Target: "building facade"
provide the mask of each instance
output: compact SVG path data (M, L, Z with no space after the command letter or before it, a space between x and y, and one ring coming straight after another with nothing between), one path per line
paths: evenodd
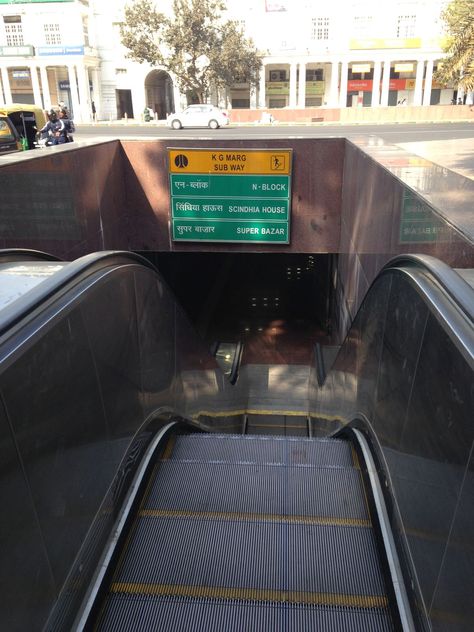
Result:
M91 30L92 15L88 0L52 0L48 2L33 0L14 1L10 0L0 0L0 75L0 100L1 104L16 103L35 104L47 109L63 101L68 106L77 122L90 120L92 101L100 99L100 64Z
M227 0L226 18L236 20L261 53L263 63L258 85L238 84L229 87L225 95L212 95L211 100L229 108L375 107L379 106L448 104L458 97L456 86L444 87L433 82L433 75L442 58L443 24L440 15L447 2L443 0L394 0L385 4L375 0L334 0L330 3L307 0ZM0 10L3 26L0 35L1 101L32 102L45 107L63 100L71 108L77 121L90 121L94 101L98 119L143 118L145 107L152 108L155 118L160 119L186 105L186 98L177 88L173 76L163 69L131 61L120 41L120 24L123 20L126 0L0 0ZM158 4L161 11L171 10L171 0L164 0Z

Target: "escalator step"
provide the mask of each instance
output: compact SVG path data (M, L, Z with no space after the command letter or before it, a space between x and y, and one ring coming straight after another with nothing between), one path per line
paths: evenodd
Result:
M355 466L351 445L343 440L325 439L311 439L280 437L193 434L178 437L169 458L176 460L211 461L233 463L250 463L300 465L346 467Z
M160 630L160 632L200 632L206 631L219 632L249 632L290 630L294 632L312 630L323 632L389 632L394 629L391 620L386 610L374 609L368 610L306 606L297 606L290 604L266 604L250 602L177 598L148 596L132 597L120 594L115 594L110 597L103 612L97 631L122 629L131 632L142 632L146 630Z
M372 530L365 527L333 526L293 523L234 521L219 521L212 519L166 518L141 517L137 522L114 579L112 591L140 594L159 594L237 599L250 599L352 607L382 607L386 602L383 580L379 567L375 542Z
M310 466L284 466L274 465L203 463L177 461L161 461L143 509L158 512L219 513L224 520L227 516L252 519L278 519L282 516L293 516L301 519L309 518L315 521L352 524L370 524L360 470L353 468L317 468Z

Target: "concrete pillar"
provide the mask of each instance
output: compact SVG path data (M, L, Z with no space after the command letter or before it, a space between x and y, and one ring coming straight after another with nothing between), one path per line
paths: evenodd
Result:
M293 62L290 66L290 81L289 90L290 94L289 95L289 108L295 108L297 104L297 64Z
M423 101L423 105L430 105L431 93L432 88L433 68L433 64L434 66L433 60L428 60L426 68L426 73L424 85Z
M88 70L83 61L80 61L76 68L78 77L79 98L80 100L81 118L82 122L90 122L92 117L90 102L90 90Z
M299 68L299 74L298 97L298 107L304 109L306 100L306 63L300 61Z
M415 85L414 96L413 101L413 105L417 106L421 105L422 101L423 86L424 68L424 64L425 64L424 60L419 60L417 63Z
M390 60L385 60L384 62L382 84L381 98L380 105L383 106L388 106L389 91L390 73L391 64Z
M70 86L71 104L70 102L69 107L76 122L82 122L78 91L77 89L76 74L75 67L71 65L72 66L67 66L69 82Z
M5 100L5 103L9 104L13 101L10 84L8 72L8 68L2 66L1 71L2 79L4 96Z
M348 62L343 60L341 67L340 87L339 96L339 107L344 108L347 106L347 94L348 72Z
M38 77L37 66L32 64L29 68L31 81L32 85L34 100L35 105L40 106L38 107L43 107L40 86Z
M183 103L181 99L182 99L180 91L176 81L174 81L173 84L173 89L174 109L174 113L177 113L181 111L184 104L184 96L183 99Z
M43 108L46 110L50 109L52 105L51 100L51 96L48 77L47 70L46 66L40 66L41 83L42 87Z
M339 62L332 62L331 67L330 92L329 97L329 101L328 105L331 107L338 107L339 80Z
M252 109L256 109L257 107L257 88L255 84L251 84L250 87L250 108Z
M371 107L376 107L380 105L380 91L381 71L382 69L380 61L375 61L374 64L373 81L373 85L371 103Z
M263 63L260 72L259 82L258 103L258 108L266 108L266 67Z

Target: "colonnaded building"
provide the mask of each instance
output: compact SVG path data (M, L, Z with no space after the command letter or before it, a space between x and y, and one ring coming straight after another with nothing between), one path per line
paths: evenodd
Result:
M229 87L226 94L219 96L219 105L231 108L334 108L448 104L463 95L457 93L456 86L444 87L434 82L433 74L442 59L443 25L440 15L447 2L443 0L335 0L328 2L313 0L227 0L226 17L237 20L247 36L251 37L262 56L263 65L257 87L239 83ZM119 35L125 0L0 0L0 10L3 27L0 31L1 102L35 103L46 108L61 101L67 104L78 122L91 120L93 101L99 119L141 118L145 106L151 107L159 120L186 105L186 97L180 93L172 76L162 69L129 61ZM162 11L171 5L170 0L156 3ZM473 102L471 93L466 102Z

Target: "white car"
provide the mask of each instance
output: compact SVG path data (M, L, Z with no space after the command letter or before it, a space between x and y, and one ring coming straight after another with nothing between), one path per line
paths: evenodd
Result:
M186 127L208 127L212 129L216 129L229 124L229 118L226 112L212 105L204 104L194 104L187 107L183 112L179 113L170 114L167 119L167 125L172 128L177 130Z

